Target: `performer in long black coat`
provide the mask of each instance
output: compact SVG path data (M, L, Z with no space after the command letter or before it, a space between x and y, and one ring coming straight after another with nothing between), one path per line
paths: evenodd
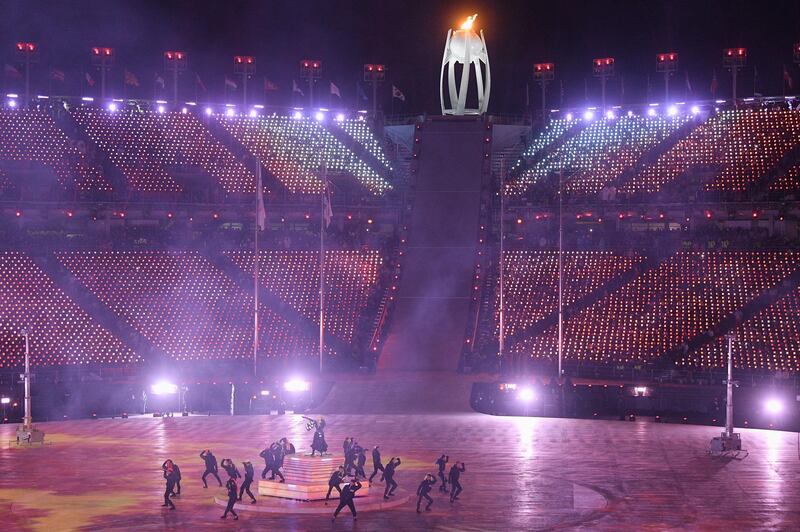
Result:
M161 507L170 507L171 511L175 509L175 504L170 500L174 490L177 477L171 460L167 460L162 464L163 476L165 480L164 503Z

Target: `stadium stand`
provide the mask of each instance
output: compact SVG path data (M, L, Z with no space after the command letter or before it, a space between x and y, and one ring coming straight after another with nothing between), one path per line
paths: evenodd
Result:
M785 172L781 173L774 182L770 184L770 189L775 191L788 192L796 192L800 187L800 161L792 166Z
M255 193L255 176L234 155L230 150L214 137L196 116L190 113L174 112L161 113L139 110L120 110L113 112L90 107L78 106L71 111L72 117L123 173L131 190L142 192L182 192L184 187L174 175L173 169L181 168L185 171L198 171L213 178L226 193Z
M358 319L367 306L368 301L377 289L379 271L382 261L380 253L376 251L328 251L325 260L325 281L326 285L325 302L325 329L347 343L353 340ZM291 307L313 322L319 324L319 253L312 251L261 251L259 266L259 279L264 287ZM247 251L226 253L235 265L247 272L252 272L254 253Z
M241 289L206 259L196 252L124 251L116 252L92 251L88 252L59 252L56 257L75 277L116 315L175 360L240 359L252 357L253 296ZM299 357L316 355L316 341L271 309L259 306L259 343L261 355L271 357Z
M732 331L733 337L732 350L734 366L742 369L799 372L800 368L800 337L800 290L796 289L791 293L785 296L741 324ZM683 366L692 366L706 368L722 368L727 366L727 341L723 335L714 341L681 358L679 364Z
M681 251L636 278L565 321L564 326L564 357L589 362L621 362L626 363L649 362L699 335L711 330L724 318L741 308L764 291L777 285L797 268L798 254L793 252L685 252ZM533 357L556 357L557 329L551 328L541 335L527 339L511 347L512 352L528 353Z
M691 119L685 115L677 115L671 118L628 116L612 119L597 120L590 123L575 135L543 156L509 185L509 193L523 193L531 184L540 183L549 175L562 169L569 178L565 183L566 193L574 195L597 194L602 188L621 176L624 171L630 168L646 153ZM548 145L547 137L552 130L546 129L542 139L536 139L532 146Z
M86 147L82 143L68 137L58 126L49 114L36 110L0 110L0 163L10 163L29 162L38 163L51 170L63 188L84 191L92 190L101 191L109 191L113 188L97 167L90 162L86 155ZM15 172L7 168L1 185L8 187Z
M87 313L61 291L31 257L24 253L15 251L0 252L0 368L23 366L25 347L21 331L27 329L32 332L29 338L32 366L81 365L112 365L133 364L141 361L139 355L124 345L114 336L95 322Z
M373 131L365 121L361 120L345 119L346 120L333 122L339 127L360 144L380 162L382 166L389 170L392 170L392 166L383 149L381 143L375 136Z
M521 331L558 310L558 253L554 251L506 251L505 256L504 282L505 286L504 302L505 308L504 325L506 337ZM598 251L571 251L564 254L563 262L564 274L564 305L568 307L586 295L599 289L610 280L629 270L641 261L641 257L635 254L629 257L610 252ZM495 335L499 334L499 290L495 290L496 328Z
M640 192L651 193L659 191L665 186L693 169L712 173L703 186L706 191L742 191L776 165L782 156L800 144L800 113L784 109L761 109L726 110L713 115L640 172L620 187L620 191L630 193Z
M248 118L219 116L217 119L224 129L258 158L267 170L292 193L305 194L319 194L324 187L318 175L323 163L331 174L346 174L352 176L373 194L379 195L391 188L390 183L348 149L326 129L314 120L284 116L275 116Z

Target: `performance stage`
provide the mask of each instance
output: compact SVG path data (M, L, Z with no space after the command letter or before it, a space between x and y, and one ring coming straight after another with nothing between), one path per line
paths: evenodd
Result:
M709 440L721 431L716 427L613 421L493 417L474 413L427 415L329 415L326 436L332 451L340 453L342 439L352 435L364 446L382 445L384 461L397 454L403 459L396 476L401 488L412 494L426 472L435 473L434 461L443 451L466 464L461 499L453 504L433 486L433 511L417 515L414 498L397 508L359 512L358 530L458 529L472 530L576 528L610 530L654 529L727 530L758 529L797 530L800 526L800 465L796 434L773 431L740 430L749 456L740 462L706 455ZM101 419L42 423L49 443L43 447L24 448L8 447L6 441L12 439L16 425L0 425L0 468L0 508L4 530L153 530L167 528L319 530L324 529L354 529L347 509L332 526L327 515L279 514L243 511L238 522L219 520L223 510L213 500L225 493L212 479L207 490L202 488L200 449L210 448L220 460L253 461L259 480L262 461L257 457L265 441L288 436L303 453L312 439L299 415L275 416ZM182 469L182 496L174 499L177 511L161 508L164 485L159 465L168 457L176 461ZM261 496L255 508L271 504Z

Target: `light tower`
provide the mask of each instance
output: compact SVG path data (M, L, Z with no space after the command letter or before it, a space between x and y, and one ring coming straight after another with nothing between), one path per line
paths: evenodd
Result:
M105 47L93 47L91 50L91 57L92 65L96 67L100 70L101 80L101 99L106 99L106 72L112 68L114 61L114 52L113 48Z
M534 80L540 84L541 88L541 98L542 120L546 120L546 84L554 79L554 63L538 63L534 65Z
M24 338L25 342L24 372L21 376L24 384L24 412L23 425L16 431L17 444L22 443L44 443L44 432L33 427L32 420L31 389L29 350L29 332L24 328L21 333Z
M255 74L256 70L256 60L254 56L237 56L239 55L233 57L234 63L234 73L242 75L243 91L243 109L247 104L247 83L248 77Z
M723 65L731 71L732 79L732 95L735 107L738 107L737 94L737 71L747 65L747 49L739 47L741 48L728 48L723 50Z
M723 453L729 451L741 452L742 444L740 434L734 432L733 421L733 388L739 384L733 380L732 369L733 371L732 348L732 344L735 337L732 332L726 335L727 345L727 371L726 394L726 416L725 431L718 437L713 438L710 445L710 451L713 453Z
M613 57L607 57L605 58L597 58L593 60L593 72L594 76L599 78L601 83L601 94L602 110L605 114L606 106L606 81L609 77L613 77L615 73L615 61Z
M364 81L372 85L372 97L373 119L377 119L377 85L385 81L386 67L382 64L364 64Z
M490 69L486 44L482 29L479 36L471 29L477 14L467 18L464 24L456 31L448 30L443 57L439 83L441 108L444 115L480 115L486 112L489 100L491 84ZM477 108L466 108L466 101L473 65L477 91ZM449 106L445 104L443 85L446 79L448 84ZM457 87L455 67L459 62L463 67ZM484 83L484 73L481 67L482 63L485 70L485 86ZM447 76L445 79L445 71L447 67Z
M166 72L172 72L173 82L173 101L175 105L177 105L178 99L178 74L186 70L187 68L187 60L186 53L181 51L166 51L164 54L164 67Z
M35 42L18 42L16 45L16 52L20 61L25 67L25 108L29 108L31 100L30 93L30 68L32 63L38 62L38 48Z
M656 57L656 71L664 74L665 90L665 104L669 104L669 78L677 71L678 65L678 54L674 52L669 52L667 53L659 53Z
M313 92L314 84L321 76L321 61L316 60L305 59L301 61L300 66L301 71L300 74L302 78L307 80L309 89L309 104L310 108L313 108Z

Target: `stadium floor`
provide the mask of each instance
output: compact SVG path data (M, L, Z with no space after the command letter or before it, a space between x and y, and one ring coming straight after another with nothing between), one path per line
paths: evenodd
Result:
M466 463L461 500L452 504L433 487L434 511L417 515L412 500L399 509L361 513L355 526L346 510L333 526L327 516L301 516L242 513L239 521L220 521L221 509L213 503L213 496L224 491L218 488L202 489L200 450L209 446L219 458L248 459L259 465L258 453L264 441L287 435L302 452L311 438L299 416L197 416L170 419L138 418L65 421L39 424L47 434L48 446L29 448L4 445L0 452L0 518L3 530L55 530L258 529L274 526L282 530L409 530L413 529L466 530L531 530L571 528L599 530L687 529L691 530L800 529L800 462L796 434L775 431L741 430L749 456L739 461L707 456L707 443L719 428L635 422L536 418L504 418L465 413L428 415L328 415L327 438L333 452L340 452L343 437L352 435L364 445L381 444L385 459L398 454L403 460L396 477L401 487L413 492L425 472L434 472L433 462L442 451ZM183 495L175 500L176 512L160 508L164 486L159 465L168 457L181 465ZM16 425L1 425L0 436L4 443L13 437Z

